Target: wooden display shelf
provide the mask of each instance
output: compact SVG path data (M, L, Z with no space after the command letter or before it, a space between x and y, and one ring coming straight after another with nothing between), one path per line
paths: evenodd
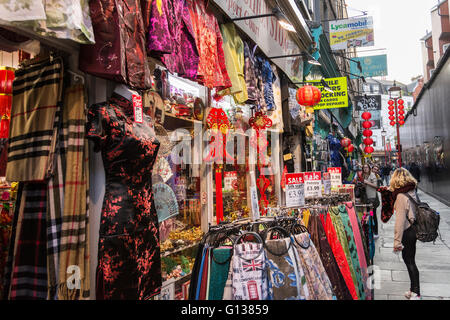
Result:
M195 243L194 243L190 245L184 246L180 248L176 249L172 251L166 251L160 255L162 256L160 257L166 257L172 255L176 253L181 252L188 249L193 248L199 245L200 241Z

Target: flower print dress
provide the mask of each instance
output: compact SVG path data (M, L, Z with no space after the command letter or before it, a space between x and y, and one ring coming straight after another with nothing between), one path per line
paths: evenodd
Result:
M90 108L88 114L87 137L95 142L95 151L101 151L106 175L104 200L100 223L97 276L97 299L114 299L143 300L154 296L159 293L162 282L158 219L154 205L151 179L153 166L160 146L150 125L150 117L145 114L143 124L134 122L132 102L115 93L107 102L94 105Z

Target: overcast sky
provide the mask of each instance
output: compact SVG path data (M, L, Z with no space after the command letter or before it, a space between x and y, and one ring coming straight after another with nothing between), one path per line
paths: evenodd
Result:
M420 39L425 36L427 30L431 32L431 9L438 4L438 0L346 0L349 16L356 16L362 14L355 9L368 11L368 15L373 16L374 26L375 46L362 48L358 51L386 48L386 51L361 52L357 56L374 55L386 53L388 57L388 75L385 79L392 80L396 80L408 84L411 82L411 78L423 74L421 46Z

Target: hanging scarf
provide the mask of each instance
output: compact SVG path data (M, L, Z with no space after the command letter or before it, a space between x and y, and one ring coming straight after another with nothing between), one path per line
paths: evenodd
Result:
M392 216L394 212L394 205L397 198L398 194L402 193L406 193L410 191L415 190L416 184L411 183L404 186L393 191L391 191L386 187L380 187L377 191L381 193L382 203L381 214L381 218L382 222L387 223Z

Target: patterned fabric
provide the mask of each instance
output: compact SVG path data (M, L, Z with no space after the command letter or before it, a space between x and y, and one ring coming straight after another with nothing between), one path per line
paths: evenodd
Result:
M229 274L232 248L217 248L212 250L211 269L210 273L213 277L210 277L208 300L222 300L227 279Z
M394 205L398 194L402 193L406 193L416 188L415 184L409 184L401 188L397 189L392 192L386 187L380 187L377 191L381 193L382 204L381 213L381 218L382 222L387 223L393 215L394 211Z
M223 296L222 300L233 300L233 282L232 278L233 272L232 264L230 263L229 267L228 276L225 285Z
M248 100L247 102L251 104L256 104L265 107L265 103L264 98L260 89L258 82L256 64L256 59L253 52L251 51L247 42L244 42L244 55L245 63L244 74L248 95Z
M165 64L169 71L191 80L196 80L199 62L199 54L196 45L193 28L189 11L186 0L163 0L158 1L141 1L144 3L143 8L144 24L148 33L148 43L147 47L150 55L161 60Z
M272 300L305 300L309 295L309 290L307 286L307 279L304 274L301 264L294 252L296 250L290 238L285 239L269 240L265 241L266 249L266 267L268 271L269 279L269 298Z
M88 0L25 0L19 1L15 0L0 4L0 19L6 19L12 22L12 26L19 26L33 31L40 35L72 40L79 43L95 43L94 34L89 9ZM34 11L27 11L32 8ZM45 7L45 12L42 11Z
M366 300L370 299L371 293L367 285L368 273L366 257L363 245L363 241L361 235L361 231L356 214L355 209L352 202L345 203L347 213L350 220L351 225L357 249L362 275L362 280L364 285L365 293Z
M50 176L53 170L53 162L58 130L55 126L55 118L60 107L63 75L63 64L59 58L52 61L48 60L38 64L16 71L13 86L13 100L8 152L8 162L6 176L7 181L42 181Z
M308 298L311 300L333 300L333 296L334 296L331 283L318 253L308 233L303 233L295 236L296 240L296 247L299 254L300 260L304 270L308 285L310 297Z
M268 296L268 281L265 269L266 257L261 244L249 243L244 243L235 245L232 259L233 275L233 300L266 300Z
M198 81L210 89L215 88L219 91L230 88L232 84L227 72L223 48L223 40L217 20L211 10L207 10L206 0L187 0L195 37L195 39L200 58L198 72Z
M223 46L227 71L231 81L232 87L218 94L223 95L233 95L234 99L237 104L243 104L248 100L248 96L246 84L244 76L245 59L244 58L244 45L242 40L236 30L235 23L228 23L220 26L223 39Z
M152 297L160 292L161 280L161 266L158 219L154 204L151 183L152 169L159 149L159 145L150 126L151 120L146 114L142 124L133 121L133 106L131 102L117 94L113 94L109 101L91 106L88 115L87 136L95 142L95 150L101 151L106 173L105 192L99 234L98 269L97 282L99 295L106 299L144 299Z
M84 91L84 86L76 86L67 89L65 95L66 99L63 111L62 136L63 155L65 155L64 188L64 201L59 252L59 269L58 300L72 300L90 297L89 238L88 220L89 212L88 208L89 180L89 169L88 144L85 137L86 115ZM68 279L71 275L76 271L80 278L79 283L71 283L76 286L72 288L67 287ZM77 270L70 270L71 266L77 266Z
M340 242L335 229L332 222L331 213L328 213L325 222L325 227L327 238L328 240L342 275L354 301L358 299L355 286L352 277L350 266L344 251L343 247Z
M346 210L346 205L341 205L337 208L339 208L339 216L341 219L344 229L353 266L357 282L358 290L358 295L362 301L366 299L365 292L365 284L367 283L362 280L364 279L363 272L364 272L360 265L358 252L350 219Z
M145 44L146 35L145 33L140 4L139 0L91 0L89 3L95 38L95 45L82 45L80 49L79 66L81 71L100 77L113 80L121 83L125 83L131 87L144 90L152 88L150 71Z
M318 215L312 215L310 219L310 225L309 229L311 234L311 239L314 244L316 249L320 255L323 266L328 276L332 286L332 291L338 300L352 300L352 297L343 277L335 258L332 250L326 236L325 230L322 224Z
M352 280L354 286L357 294L357 298L360 299L360 294L358 286L358 282L355 269L353 264L347 236L345 232L344 226L339 214L340 213L338 207L332 207L328 215L330 218L336 232L337 239L341 245L344 252L349 267Z
M275 108L274 101L273 88L273 84L276 79L271 66L270 62L264 58L258 56L257 61L257 67L260 71L262 76L261 80L263 84L263 88L264 98L266 105L267 111L271 111Z
M274 108L274 110L268 112L268 114L273 124L272 128L281 132L283 132L284 127L283 129L284 124L283 121L282 108L281 85L280 76L279 78L277 68L274 64L272 67L273 72L275 76L275 80L273 83Z
M9 300L47 300L47 274L46 241L46 218L47 196L47 183L27 183L24 187L20 204L19 216L17 223L18 234L17 234L13 256L14 257L11 280Z

